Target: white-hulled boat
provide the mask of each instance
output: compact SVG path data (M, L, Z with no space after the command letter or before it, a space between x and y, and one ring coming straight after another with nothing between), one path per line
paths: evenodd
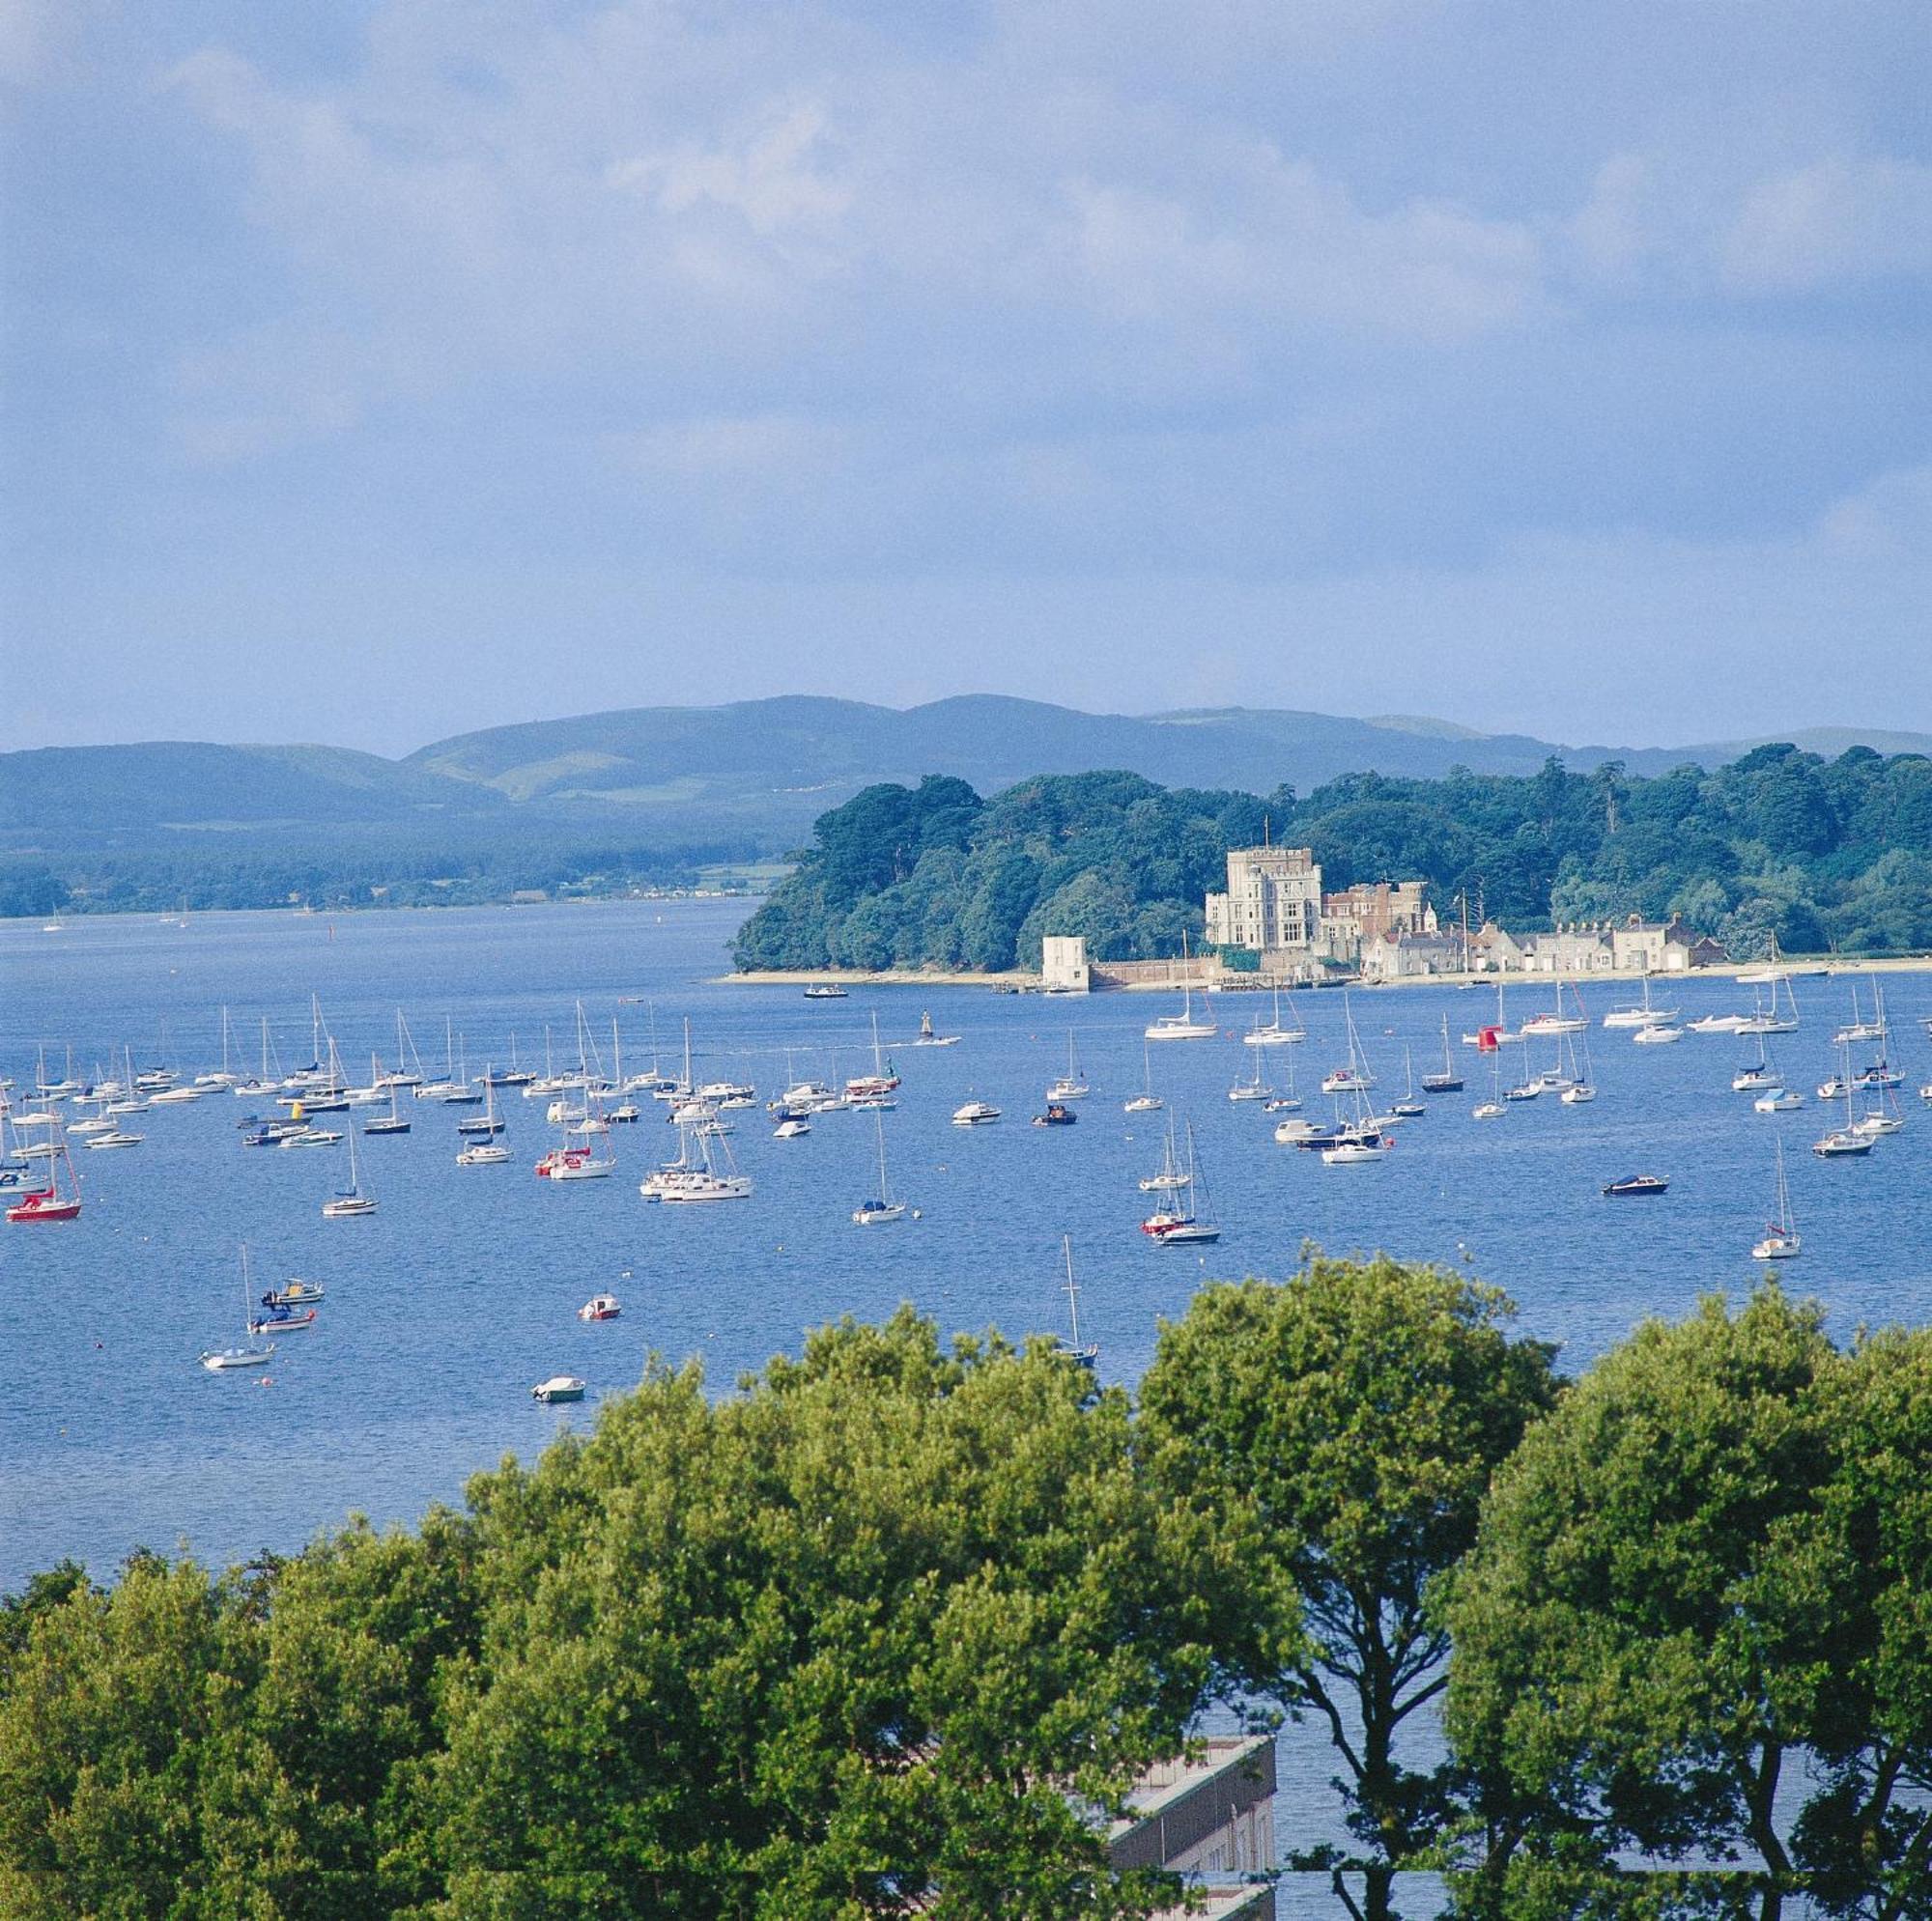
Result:
M540 1403L549 1404L582 1401L588 1385L582 1377L555 1374L530 1389L531 1397Z
M976 1099L964 1103L954 1111L952 1116L952 1123L956 1126L971 1126L996 1122L1001 1116L1001 1110L990 1103Z
M1185 1198L1172 1207L1159 1209L1141 1223L1142 1232L1160 1246L1208 1244L1219 1240L1221 1229L1203 1217L1202 1198L1206 1195L1205 1179L1200 1172L1191 1123L1187 1128L1187 1171L1182 1192Z
M864 1201L852 1213L851 1218L855 1225L867 1226L895 1222L904 1218L908 1209L903 1201L896 1201L891 1197L888 1179L882 1121L874 1115L879 1178L876 1196Z
M1795 1226L1791 1210L1781 1144L1780 1141L1775 1143L1776 1157L1776 1220L1768 1226L1764 1236L1752 1248L1753 1258L1765 1261L1796 1257L1801 1252L1802 1242Z
M360 1188L355 1136L352 1131L348 1137L350 1151L350 1180L347 1188L340 1189L321 1207L324 1219L355 1218L372 1214L377 1208L377 1201Z
M201 1366L209 1371L258 1370L273 1359L276 1350L271 1342L262 1346L238 1346L216 1351L205 1351L198 1357ZM242 1245L242 1287L244 1309L244 1329L253 1334L252 1294L246 1243Z
M1078 1066L1073 1030L1068 1030L1067 1070L1048 1087L1045 1097L1048 1102L1061 1102L1085 1098L1091 1089Z
M1161 1016L1145 1028L1143 1036L1150 1041L1176 1041L1214 1038L1217 1029L1211 1018L1205 1020L1196 1017L1192 1008L1191 984L1182 980L1183 1005L1179 1013ZM1186 940L1183 933L1183 968L1187 963Z
M1776 1114L1796 1111L1804 1105L1804 1096L1795 1090L1780 1088L1763 1094L1752 1103L1753 1111L1762 1114Z
M584 1322L599 1322L618 1318L622 1312L621 1305L615 1297L609 1293L598 1293L578 1310L578 1318Z
M1304 1041L1306 1037L1305 1029L1296 1020L1284 1024L1281 1013L1280 990L1277 985L1273 990L1273 1016L1267 1024L1257 1021L1243 1037L1243 1044L1252 1047L1270 1047L1294 1044Z
M1161 1097L1155 1095L1151 1088L1151 1054L1148 1044L1144 1037L1144 1088L1141 1093L1130 1098L1123 1105L1123 1113L1132 1114L1158 1111L1164 1106Z
M496 1141L481 1141L461 1149L455 1157L456 1166L463 1167L490 1166L507 1164L512 1157L507 1146Z

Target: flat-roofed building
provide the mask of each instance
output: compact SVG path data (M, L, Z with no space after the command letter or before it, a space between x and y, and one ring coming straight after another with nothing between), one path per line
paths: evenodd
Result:
M1059 993L1087 993L1091 984L1090 968L1086 952L1084 937L1048 935L1042 939L1041 986L1045 991Z
M1274 1867L1273 1799L1276 1789L1275 1748L1271 1736L1209 1737L1197 1753L1150 1769L1129 1797L1129 1814L1115 1825L1108 1842L1115 1869L1159 1868L1188 1877L1205 1894L1231 1904L1208 1910L1218 1917L1274 1921L1273 1888L1243 1879Z

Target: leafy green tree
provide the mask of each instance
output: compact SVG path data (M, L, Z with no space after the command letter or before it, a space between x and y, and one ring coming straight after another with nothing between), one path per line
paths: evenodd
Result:
M903 1312L886 1326L823 1330L741 1397L713 1406L695 1373L654 1370L583 1445L554 1448L532 1473L510 1467L473 1486L486 1606L482 1658L447 1683L447 1745L423 1777L421 1806L446 1893L436 1914L1124 1916L1146 1912L1163 1894L1159 1878L1114 1875L1087 1810L1113 1808L1144 1764L1175 1749L1203 1691L1231 1587L1229 1555L1202 1520L1156 1497L1136 1473L1127 1403L1058 1355L968 1344L946 1354L929 1325Z
M1488 1914L1534 1914L1549 1882L1616 1887L1619 1858L1635 1851L1664 1863L1699 1856L1754 1867L1764 1921L1795 1883L1790 1833L1778 1825L1779 1790L1793 1763L1839 1715L1841 1630L1859 1615L1853 1574L1816 1517L1833 1471L1832 1438L1820 1402L1834 1358L1813 1309L1793 1305L1770 1283L1735 1316L1716 1298L1681 1326L1649 1323L1587 1372L1501 1472L1447 1616L1455 1646L1447 1721L1456 1752L1482 1785L1479 1860L1463 1891L1467 1905Z
M1223 1653L1247 1688L1292 1714L1313 1709L1327 1723L1344 1771L1340 1782L1366 1891L1359 1908L1336 1862L1335 1886L1353 1912L1387 1916L1395 1870L1430 1849L1457 1805L1448 1772L1416 1773L1397 1759L1397 1736L1443 1689L1447 1635L1437 1605L1439 1582L1470 1545L1490 1479L1557 1395L1549 1348L1509 1333L1513 1310L1501 1292L1452 1273L1378 1258L1363 1264L1319 1257L1284 1285L1253 1281L1204 1288L1179 1322L1163 1323L1154 1363L1142 1385L1143 1415L1159 1473L1227 1524L1259 1531L1249 1565L1259 1592L1247 1637Z

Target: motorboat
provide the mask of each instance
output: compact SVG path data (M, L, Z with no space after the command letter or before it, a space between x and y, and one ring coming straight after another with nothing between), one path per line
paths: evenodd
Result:
M532 1387L530 1391L531 1397L540 1403L551 1404L581 1401L584 1398L587 1383L581 1377L560 1374L550 1377Z
M1776 1114L1795 1111L1804 1106L1804 1099L1801 1093L1780 1087L1762 1095L1752 1102L1753 1111L1762 1114Z
M128 1148L141 1144L145 1136L117 1130L109 1133L95 1135L85 1141L89 1150L107 1150Z
M345 1138L341 1132L305 1126L280 1134L276 1144L284 1149L325 1147L339 1144Z
M304 1311L285 1310L271 1310L269 1314L252 1316L247 1323L247 1331L251 1336L275 1335L310 1330L318 1319L317 1312L313 1307Z
M1394 1144L1393 1136L1384 1131L1378 1130L1369 1134L1339 1140L1320 1151L1323 1165L1352 1165L1379 1161L1389 1153Z
M295 1310L312 1307L325 1297L326 1289L323 1285L298 1279L292 1279L280 1290L271 1290L261 1297L261 1304L272 1310L283 1309Z
M954 1126L970 1126L996 1122L1001 1116L1001 1110L990 1103L976 1099L964 1103L952 1113L952 1121Z
M1073 1125L1077 1122L1078 1116L1071 1109L1057 1101L1049 1101L1043 1113L1033 1116L1032 1124L1037 1127L1053 1127Z
M620 1316L622 1310L617 1298L609 1293L598 1293L578 1310L578 1318L584 1322L596 1322L612 1320Z
M1661 1195L1667 1190L1669 1183L1667 1178L1650 1174L1625 1176L1604 1186L1601 1193L1607 1198L1640 1198Z
M483 1141L463 1148L455 1156L456 1164L461 1167L488 1166L505 1164L511 1159L509 1148L498 1142Z
M1656 1045L1674 1043L1683 1039L1684 1031L1682 1028L1665 1024L1658 1024L1638 1028L1633 1034L1633 1041L1637 1044Z
M844 987L831 983L817 983L807 987L803 990L803 998L814 1001L841 1000L849 997Z
M803 1117L792 1116L781 1121L774 1131L774 1139L784 1140L803 1137L811 1131L810 1122Z

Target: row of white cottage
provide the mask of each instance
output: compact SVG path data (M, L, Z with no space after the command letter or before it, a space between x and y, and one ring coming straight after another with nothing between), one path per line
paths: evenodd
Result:
M1677 918L1656 922L1634 915L1623 920L1571 923L1518 940L1493 921L1468 934L1399 930L1365 941L1359 958L1363 978L1383 981L1468 972L1573 976L1599 974L1673 974L1724 963L1729 957L1719 943L1690 928Z

